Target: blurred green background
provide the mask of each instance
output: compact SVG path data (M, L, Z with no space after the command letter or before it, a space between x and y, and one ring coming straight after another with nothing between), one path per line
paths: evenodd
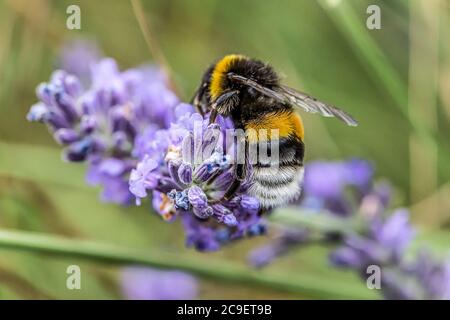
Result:
M445 251L450 243L450 154L448 138L450 134L450 2L445 0L399 0L389 1L331 0L327 1L289 0L283 1L152 0L143 2L146 16L155 38L167 59L184 100L190 99L204 70L213 61L226 53L240 53L269 62L285 77L285 83L342 107L360 121L358 129L345 127L340 122L305 114L307 160L359 157L371 160L376 167L377 178L390 180L396 189L396 205L411 207L413 221L421 232L421 238L437 250ZM105 55L116 58L123 69L152 60L129 1L52 1L48 0L10 1L0 0L0 228L44 232L76 238L96 240L156 252L172 252L207 265L212 260L244 267L249 250L267 239L253 239L234 244L217 253L202 254L184 248L180 225L168 225L149 213L149 207L122 208L98 202L98 191L84 185L84 167L61 162L58 147L42 125L26 122L25 115L36 100L35 86L48 79L63 44L70 39L85 37L97 42ZM118 266L2 250L0 256L0 298L96 298L109 299L122 297L117 282ZM267 287L245 286L216 279L201 280L200 298L378 298L377 293L370 290L353 274L332 269L327 262L327 248L312 246L281 259L259 273L275 277L282 275L305 286L303 292L287 292ZM83 271L82 290L66 290L66 266L78 263ZM67 30L66 25L66 7L75 3L81 7L81 30ZM381 7L381 30L366 29L367 6L375 3Z

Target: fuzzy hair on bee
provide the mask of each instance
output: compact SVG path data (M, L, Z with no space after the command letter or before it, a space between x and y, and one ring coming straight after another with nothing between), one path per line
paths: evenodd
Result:
M307 112L320 114L327 117L336 117L351 126L356 126L357 122L345 112L333 106L324 103L304 93L280 84L280 78L271 66L260 61L236 54L225 56L209 67L204 74L200 85L193 99L193 104L202 115L210 111L210 122L214 122L217 114L231 118L236 129L242 129L249 133L245 138L246 150L257 150L262 141L266 141L270 147L275 141L279 148L279 156L277 161L264 161L259 158L253 165L251 176L247 177L247 164L235 164L235 179L223 196L224 199L230 199L240 186L241 182L247 179L250 186L247 192L259 199L262 208L269 208L285 204L297 199L300 195L304 171L303 164L305 148L304 143L304 128L302 120L296 109L300 109ZM267 132L277 131L277 136L257 134L263 130Z

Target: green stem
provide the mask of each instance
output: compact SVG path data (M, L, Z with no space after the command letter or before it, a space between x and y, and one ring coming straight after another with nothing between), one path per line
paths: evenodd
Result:
M188 257L178 254L166 252L150 252L90 241L69 239L58 236L18 231L9 231L1 230L0 235L0 249L10 249L28 252L45 254L59 257L87 259L99 262L126 265L132 264L149 266L155 268L183 270L202 277L240 284L262 286L285 291L300 293L312 297L347 298L361 297L361 291L354 292L350 289L345 291L336 289L328 281L317 285L317 279L310 280L306 277L297 280L295 276L269 273L264 270L251 269L237 264L209 259L203 262L198 258Z
M330 232L342 234L351 234L358 233L361 229L364 226L356 220L351 218L342 218L334 216L327 212L321 212L304 209L298 210L300 209L293 207L295 208L285 208L277 210L269 217L271 222L285 226L297 227L302 228L307 228L314 231L323 232Z

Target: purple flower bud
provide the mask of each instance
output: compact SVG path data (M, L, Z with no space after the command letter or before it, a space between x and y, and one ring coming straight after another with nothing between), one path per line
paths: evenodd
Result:
M218 204L214 204L213 207L214 211L214 215L218 222L223 223L227 225L232 227L237 225L238 223L236 217L232 214L230 210L228 210L225 206Z
M195 170L194 176L194 180L201 182L206 182L207 180L211 175L211 174L208 169L208 165L207 164L203 164Z
M238 225L238 222L235 216L231 214L230 214L223 217L223 223L224 223L228 226L233 227Z
M178 187L174 182L173 180L167 177L159 175L158 173L158 177L157 190L159 190L162 192L167 193L174 189L175 189Z
M212 208L213 207L208 206L204 208L197 207L193 207L193 213L198 217L202 219L206 219L211 216L212 216L214 212Z
M192 166L188 163L182 163L179 168L178 171L178 175L181 182L187 185L191 184L192 182Z
M94 91L96 92L87 92L79 98L79 103L81 106L81 113L85 115L96 115L96 113L100 108L100 104L98 100L98 92Z
M64 82L64 87L67 93L71 96L75 98L79 96L80 95L82 91L82 87L80 82L77 77L69 74L65 77Z
M232 182L234 178L233 172L230 169L229 171L225 171L218 175L213 184L216 189L221 190L226 190L226 189Z
M231 211L224 206L225 205L219 204L214 204L213 207L215 215L219 216L223 216L226 215L231 214Z
M128 107L125 107L118 109L113 112L112 117L112 130L113 132L120 131L125 132L129 137L133 139L136 135L136 129L132 123L131 120L131 115L128 113L131 112Z
M90 135L97 127L97 121L95 117L93 116L87 115L83 115L80 122L80 130L82 134Z
M180 167L182 162L181 159L176 159L172 160L169 160L168 163L168 170L170 177L176 185L180 188L185 186L183 182L180 180L179 171Z
M203 138L202 146L201 150L202 154L202 159L209 158L210 158L216 149L217 149L219 141L221 137L221 132L220 127L216 124L212 124L206 129Z
M49 112L49 113L45 115L44 122L50 126L53 130L56 130L60 128L70 127L70 125L65 118L61 115L57 113L53 112Z
M62 128L57 130L54 134L55 140L61 144L64 145L70 144L79 140L80 140L80 135L74 130L72 129Z
M83 139L83 140L73 143L65 149L64 157L67 161L76 162L80 162L86 160L88 153L92 146L92 141L89 139Z
M49 86L45 83L42 83L38 85L36 89L36 94L38 97L45 105L50 106L52 105L52 94Z
M200 187L196 186L192 186L192 187L188 189L188 195L189 201L194 208L201 209L205 209L208 205L208 200L206 195Z
M70 96L60 91L55 93L54 97L56 105L59 107L62 112L69 123L73 123L78 117L74 102Z
M244 195L242 195L240 203L242 208L251 211L258 211L259 209L259 201L255 198L250 196Z
M46 118L49 113L49 111L47 107L42 103L35 103L31 108L27 115L27 120L31 122L32 121L38 121L42 122Z

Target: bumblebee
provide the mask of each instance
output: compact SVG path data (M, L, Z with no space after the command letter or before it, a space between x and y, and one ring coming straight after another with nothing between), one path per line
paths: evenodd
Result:
M269 208L290 202L299 197L304 173L303 162L305 149L304 142L304 128L301 117L296 112L296 108L307 112L320 114L326 117L336 117L350 126L356 126L357 122L347 113L333 106L324 103L306 94L281 84L279 77L272 67L258 60L252 59L242 55L227 55L210 66L204 74L200 85L193 99L193 104L202 115L209 112L210 122L214 122L218 114L231 118L236 129L242 129L251 132L257 132L261 129L278 129L278 137L263 136L256 134L247 134L245 140L246 160L250 146L261 143L261 139L272 142L276 137L279 148L278 163L263 162L258 159L252 167L251 176L247 177L248 163L234 165L235 178L224 194L223 199L229 200L239 188L242 181L248 178L249 186L248 193L259 199L262 208Z

